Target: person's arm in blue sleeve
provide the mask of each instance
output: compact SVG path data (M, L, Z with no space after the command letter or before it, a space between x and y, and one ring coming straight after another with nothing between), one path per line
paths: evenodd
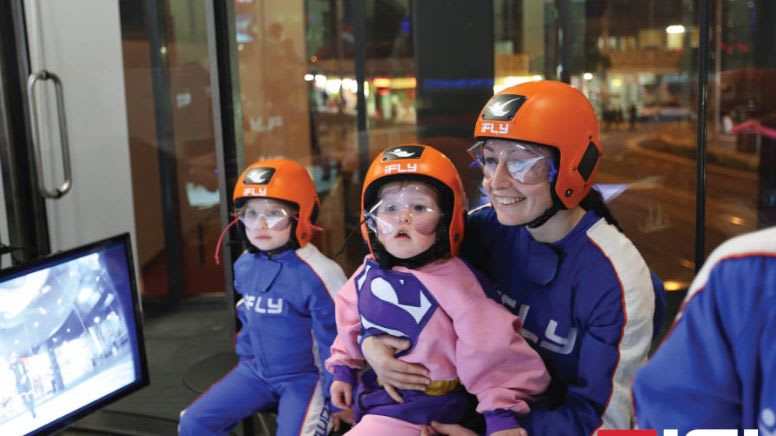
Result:
M769 267L761 260L749 258L725 260L711 268L706 283L695 283L683 311L658 351L638 373L633 386L636 418L640 428L657 429L670 428L679 430L679 434L684 434L692 429L709 428L749 428L757 422L758 416L744 417L742 397L755 396L751 392L762 389L761 399L767 395L776 396L775 374L776 354L772 341L773 336L764 332L776 332L776 311L770 309L776 304L775 292L768 293L762 281L776 265L771 259Z
M569 384L562 404L552 408L540 405L534 406L531 413L521 420L529 435L588 435L599 429L628 429L631 424L630 387L634 374L646 357L652 336L652 319L654 309L651 292L623 291L619 285L613 287L609 288L598 301L590 301L591 312L587 324L587 331L577 331L577 337L581 340L576 381ZM595 283L591 283L585 288L594 289ZM628 309L624 311L623 302Z
M330 393L330 388L332 380L332 375L323 368L323 363L329 358L331 346L337 334L334 308L333 293L337 290L331 290L331 295L326 287L317 278L309 284L310 290L308 301L308 309L312 318L312 332L317 344L321 367L323 396L328 400Z
M242 326L236 335L235 344L236 353L240 359L251 359L255 358L249 332L248 331L246 311L246 298L242 297L238 302L236 306L236 314Z
M774 434L776 431L776 420L773 419L776 412L776 347L773 343L773 338L776 333L776 310L772 310L776 307L776 289L773 289L770 298L764 302L763 309L766 313L762 332L768 332L759 336L759 361L761 368L771 369L762 373L762 379L754 381L760 383L761 389L759 401L761 410L760 414L757 418L762 426L760 434L765 434L766 430ZM766 410L770 410L770 422L765 422L769 418L765 416Z

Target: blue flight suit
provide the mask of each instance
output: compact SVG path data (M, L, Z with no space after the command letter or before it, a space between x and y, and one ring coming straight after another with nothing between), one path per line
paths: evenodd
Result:
M591 434L600 429L628 429L631 424L630 384L636 371L646 358L653 337L656 295L650 271L636 248L627 237L592 211L588 211L571 232L559 241L547 244L535 241L524 226L506 226L499 223L492 207L487 205L470 212L461 256L485 273L496 291L495 298L521 318L523 325L521 334L540 355L551 376L550 388L531 407L531 413L520 420L529 435L575 436Z
M336 335L333 298L346 279L340 267L320 253L314 245L308 243L303 248L285 251L270 257L260 252L244 252L234 264L235 288L244 297L237 303L237 314L243 326L237 336L236 351L239 357L238 365L194 402L181 416L180 435L226 434L235 423L254 412L278 409L277 435L325 435L328 431L330 410L329 391L331 376L323 368L322 363L329 357L331 345Z
M633 387L637 422L640 428L657 430L660 435L663 429L677 429L682 436L692 429L758 429L761 436L776 435L776 306L776 227L730 239L713 252L691 285L682 310L677 317L670 334L649 362L637 373Z

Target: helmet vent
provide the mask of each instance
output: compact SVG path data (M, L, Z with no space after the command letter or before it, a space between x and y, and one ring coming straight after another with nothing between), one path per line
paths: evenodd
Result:
M244 176L243 183L246 184L268 184L275 172L275 168L269 167L256 167L258 168L253 168L246 172Z
M586 150L578 166L578 170L580 174L585 181L588 181L599 159L600 154L597 148L593 142L589 142Z
M486 121L511 121L514 117L518 110L526 100L526 97L522 95L512 94L500 94L491 98L482 112L482 119Z
M423 146L411 145L403 145L401 146L391 147L383 152L382 162L400 159L420 159L425 149Z

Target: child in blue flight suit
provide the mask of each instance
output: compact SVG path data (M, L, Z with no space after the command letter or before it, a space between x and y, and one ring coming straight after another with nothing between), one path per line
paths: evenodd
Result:
M319 206L315 185L303 165L286 159L274 159L256 162L245 170L236 183L233 197L238 216L236 220L247 249L234 264L235 290L244 297L237 303L237 313L243 327L237 335L236 346L239 362L233 370L210 388L182 413L179 430L181 435L227 434L233 425L256 411L278 409L277 435L325 435L331 426L329 392L331 377L319 366L329 357L330 347L336 335L334 312L334 295L346 280L341 268L310 243Z

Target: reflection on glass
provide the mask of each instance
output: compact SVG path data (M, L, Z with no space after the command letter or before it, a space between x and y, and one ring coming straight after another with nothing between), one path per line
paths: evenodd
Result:
M686 287L694 274L695 132L695 84L698 32L694 12L686 4L664 0L637 2L615 0L604 2L574 2L566 9L556 9L560 4L510 0L497 0L494 5L495 65L495 90L529 80L552 79L566 80L586 94L596 108L601 125L601 138L605 154L598 176L599 187L613 212L652 268L674 288Z
M710 202L706 227L707 253L729 237L756 229L776 224L776 71L771 42L776 35L773 25L776 15L769 1L715 1L715 16L713 20L711 80L709 89L708 140L708 186Z
M214 261L212 256L221 228L218 212L219 199L210 82L205 4L181 0L168 0L151 6L136 2L121 2L122 24L122 39L135 213L137 242L144 300L176 304L182 296L224 292L223 271ZM155 22L149 12L153 8L158 15ZM151 56L158 51L162 56ZM179 245L170 242L178 239Z
M326 230L313 240L326 255L333 256L342 248L347 233L358 224L358 204L360 192L358 177L357 84L355 77L353 20L351 7L346 1L314 0L301 3L268 3L237 0L234 2L243 118L244 153L246 164L264 157L282 155L305 164L316 182L322 202L318 223ZM370 157L388 145L415 140L415 79L411 37L412 27L408 1L371 1L366 2L367 34L365 44L367 56L367 79L364 84L369 129L365 133L370 145ZM352 240L344 256L337 259L348 271L363 259L359 243Z
M651 266L661 277L682 289L694 275L696 112L699 29L696 2L611 0L606 2L537 2L521 0L494 0L492 22L474 22L457 30L473 42L483 29L493 32L493 91L525 81L545 79L566 80L584 92L595 106L601 123L605 156L599 176L602 191L607 192L612 210ZM329 256L340 248L346 233L358 224L359 182L357 173L359 133L367 134L370 157L383 147L420 138L418 90L455 84L447 79L417 78L416 26L424 9L405 1L370 0L365 3L367 31L364 41L355 41L353 13L346 1L312 0L300 5L271 5L239 1L235 2L247 160L278 153L304 161L325 193L321 217L327 229L320 242ZM763 1L715 1L714 82L710 90L707 220L707 248L711 249L727 237L773 222L774 172L761 158L770 152L771 115L774 111L772 60L765 48L773 32L763 31L776 17L767 15ZM354 48L363 42L367 56L365 84L367 132L358 132ZM455 151L467 148L459 135L433 138L451 152L468 185L474 183ZM450 131L470 128L474 121L457 117L453 109L432 108ZM355 264L362 253L351 243L342 264ZM470 189L473 205L478 201L476 189Z
M623 4L604 10L601 17L602 30L596 45L604 59L591 77L582 77L579 86L598 99L604 146L608 153L599 182L624 181L630 183L628 191L610 204L612 209L651 267L667 282L681 284L673 287L687 287L694 273L694 216L692 206L695 201L695 130L693 109L695 96L691 79L696 74L690 60L695 58L697 47L697 27L682 6L665 2L654 1L646 6L628 8ZM612 32L606 27L613 23L619 23ZM641 13L653 14L649 18L639 17ZM643 183L644 178L652 182Z

